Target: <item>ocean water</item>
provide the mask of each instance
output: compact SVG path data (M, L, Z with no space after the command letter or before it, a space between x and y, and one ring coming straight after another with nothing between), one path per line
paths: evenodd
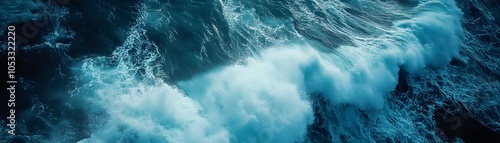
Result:
M0 1L0 23L3 39L7 39L7 26L16 26L17 39L16 68L18 79L16 93L16 136L8 135L8 110L2 110L0 142L74 142L83 143L116 142L217 142L274 142L278 143L299 142L500 142L500 40L499 23L500 3L492 0L250 0L88 0L21 0L16 2ZM7 60L7 47L1 46L1 62ZM7 104L8 97L2 95L2 105ZM1 40L1 45L7 45L7 40Z

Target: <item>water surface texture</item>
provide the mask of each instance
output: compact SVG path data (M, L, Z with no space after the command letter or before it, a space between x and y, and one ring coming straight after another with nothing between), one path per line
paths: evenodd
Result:
M237 143L282 143L305 142L321 143L418 142L500 142L500 2L493 0L50 0L23 0L13 1L1 0L0 8L1 45L7 45L7 26L16 26L17 40L16 68L18 79L16 94L16 136L8 135L8 110L2 110L8 99L6 90L2 98L0 142L54 142L105 143L109 142L130 143L199 143ZM0 48L2 66L7 56L7 46ZM31 29L25 25L34 25Z

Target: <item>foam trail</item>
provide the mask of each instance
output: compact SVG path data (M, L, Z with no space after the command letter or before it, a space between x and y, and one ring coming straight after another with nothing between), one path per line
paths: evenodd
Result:
M199 77L188 83L195 84L203 84L199 88L191 86L183 88L186 94L173 87L160 82L155 85L122 83L115 81L110 85L104 85L97 92L100 101L99 106L104 106L109 117L104 129L92 134L91 138L83 140L82 142L107 142L116 140L125 141L140 141L149 140L153 142L271 142L290 142L303 140L307 126L312 120L312 113L305 93L299 89L303 89L294 85L289 76L273 77L283 71L270 69L266 70L269 66L273 66L274 61L262 61L255 59L248 59L249 65L229 67L219 71L215 71L214 74L227 77L220 79ZM288 69L295 69L299 66L293 64L284 66ZM289 55L297 56L298 51L290 51ZM281 58L277 58L275 62L286 62ZM310 59L298 59L308 63ZM237 76L246 72L249 76ZM209 83L215 86L202 86ZM205 94L202 90L211 91ZM179 84L186 86L187 82ZM141 82L132 80L127 82Z
M363 91L365 87L372 87L371 94L359 95L361 101L366 96L384 96L395 88L395 84L393 80L398 78L397 72L401 68L410 72L418 72L428 67L440 67L448 64L452 57L458 57L458 48L461 43L460 39L463 33L460 23L462 14L452 1L424 1L410 13L413 18L394 22L390 30L385 31L388 33L376 38L365 39L355 42L359 45L355 47L342 47L336 50L346 59L351 59L353 67L363 67L358 70L352 67L349 71L350 74L361 73L353 76L365 81L350 82L355 85L358 84L364 85L354 89ZM329 107L332 111L326 111L321 114L333 118L327 126L335 142L345 141L350 142L390 142L387 140L406 142L425 142L431 140L440 140L434 131L432 115L427 115L420 112L412 107L420 105L409 105L401 107L381 103L377 105L384 105L381 110L370 110L361 114L358 110L353 110L344 106L337 106ZM336 99L328 95L329 100L335 102ZM356 129L360 131L352 131Z
M457 49L461 32L459 21L461 14L452 2L427 1L417 7L412 19L396 22L393 27L381 36L371 39L358 39L355 46L342 46L331 53L322 53L309 44L297 44L279 45L263 51L257 56L247 58L243 63L219 68L174 85L168 85L158 80L148 68L151 63L144 64L146 76L156 82L152 85L136 79L127 72L132 66L119 66L106 70L96 70L92 68L82 67L89 72L99 72L90 77L97 79L109 79L105 83L97 82L100 88L96 91L97 106L103 107L108 117L103 127L81 142L107 142L112 141L135 142L284 142L304 141L306 129L313 119L311 106L308 100L308 94L319 93L335 106L341 104L353 105L359 109L381 109L385 107L386 94L394 89L397 83L399 66L410 72L416 72L430 66L441 66L446 64L454 57L458 56ZM126 48L133 47L139 48L143 47L156 48L146 38L131 36L127 45L117 49L113 55L126 65L131 61L122 59L128 56ZM149 63L156 57L153 49L152 54L147 52L136 55ZM352 124L362 124L361 122L346 122L351 124L331 129L332 134L337 133L339 128L352 126ZM142 41L151 46L132 45L138 43L130 40ZM105 69L88 61L87 65L101 69ZM361 135L365 141L372 137ZM409 128L412 132L416 128ZM141 29L135 26L134 30ZM351 116L345 115L348 120Z
M295 85L287 83L285 77L267 81L262 77L240 78L233 75L234 79L227 79L232 83L218 84L222 82L205 80L201 78L195 81L209 82L222 86L235 87L228 90L220 89L211 96L201 97L205 94L192 93L186 88L187 97L178 90L163 83L158 82L159 86L140 84L127 85L119 83L108 85L98 91L100 106L104 106L109 117L104 129L92 134L91 138L81 141L85 142L107 142L116 140L137 142L146 140L154 142L273 142L287 142L300 141L305 133L307 125L312 121L311 109L307 101L303 99L305 94L300 92ZM247 68L234 67L225 70L224 74L238 74ZM259 67L250 67L252 71ZM247 82L256 82L251 85ZM264 74L254 76L266 76ZM117 89L124 92L116 92Z
M320 53L308 45L286 45L265 50L260 57L249 58L245 64L226 67L188 81L179 83L179 87L185 90L187 94L199 101L203 105L207 106L214 105L230 108L230 113L241 110L238 104L225 104L218 101L229 98L233 95L247 95L247 93L255 93L273 97L286 96L278 94L267 94L273 91L281 91L280 87L293 87L285 91L295 90L307 94L320 93L328 99L334 105L344 104L353 105L359 109L383 109L379 115L370 113L369 115L391 125L373 127L379 132L370 133L370 129L364 127L361 117L344 113L351 110L336 110L334 117L338 116L358 122L348 122L342 121L336 126L331 126L331 132L334 136L340 134L346 134L341 130L352 130L352 128L360 128L368 134L348 133L352 137L358 137L359 141L379 141L384 140L388 137L393 140L407 141L416 140L425 141L436 136L432 130L426 129L422 130L422 125L412 123L415 113L401 113L392 109L384 108L387 94L395 89L400 68L410 72L418 72L428 67L438 67L447 65L453 57L458 57L458 49L463 32L460 23L461 13L452 1L425 1L415 8L414 13L410 13L411 19L394 22L392 28L379 37L369 39L355 38L360 40L356 41L357 46L342 46L333 53ZM405 131L405 135L397 135L393 133ZM250 102L254 100L250 98L240 103ZM219 108L212 114L220 114ZM281 106L274 103L267 106ZM272 88L272 91L263 90L267 88ZM379 134L382 129L388 131ZM394 124L393 120L402 121Z
M249 84L244 82L240 83L234 83L235 91L222 91L221 95L225 95L229 97L212 96L205 99L200 99L203 95L191 94L180 90L173 86L165 84L153 74L157 59L161 59L158 54L157 47L144 36L146 31L142 29L144 24L140 18L137 25L132 27L124 46L117 48L113 54L113 58L102 57L85 60L81 65L80 74L84 74L83 81L87 81L84 87L90 89L79 89L94 91L96 95L90 99L96 101L90 110L95 116L93 120L102 122L102 114L98 107L102 107L106 115L104 120L103 127L93 132L90 137L79 142L110 142L114 141L127 142L141 142L145 141L154 142L290 142L303 140L307 126L312 120L312 113L308 101L304 99L306 95L293 85L286 82L277 87L261 86L245 89ZM138 80L135 75L139 69L143 69L144 76ZM103 66L112 61L117 62L116 67ZM234 71L229 68L227 72L235 74L240 71ZM268 84L285 80L281 78L277 81L270 81ZM216 104L206 104L216 101ZM131 50L137 52L131 54ZM264 77L256 77L257 80Z

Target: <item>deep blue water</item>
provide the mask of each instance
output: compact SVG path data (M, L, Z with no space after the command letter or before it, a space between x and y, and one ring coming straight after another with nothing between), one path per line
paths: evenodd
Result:
M7 44L7 26L16 26L17 41L16 68L18 79L16 94L16 136L9 136L6 117L10 114L3 108L7 103L7 90L2 97L0 142L78 142L83 143L106 142L328 142L500 142L500 31L500 3L494 0L189 0L30 0L4 1L0 2L1 46ZM0 63L6 63L7 47L2 46Z

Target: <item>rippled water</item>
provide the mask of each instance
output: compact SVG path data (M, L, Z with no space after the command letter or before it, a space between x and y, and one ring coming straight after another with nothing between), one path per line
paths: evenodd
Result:
M18 40L17 69L19 77L17 100L18 122L15 137L2 132L2 141L17 142L238 142L476 142L500 141L499 82L499 3L492 0L475 1L431 0L224 0L137 0L119 1L109 0L67 1L51 3L45 0L24 0L15 2L0 1L1 27L17 26ZM37 24L34 31L24 28L29 23ZM5 47L2 51L2 60L7 56ZM9 111L2 111L4 121Z

